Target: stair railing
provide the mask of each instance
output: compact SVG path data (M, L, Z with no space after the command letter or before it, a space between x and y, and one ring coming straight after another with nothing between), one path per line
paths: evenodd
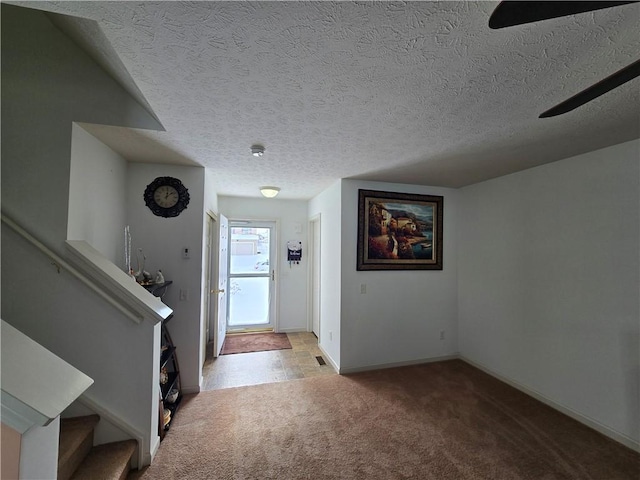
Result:
M171 309L136 284L123 272L106 259L97 251L85 242L67 240L66 244L73 261L77 263L82 270L71 264L44 244L3 212L1 216L2 222L48 257L59 273L64 270L76 278L101 298L107 302L129 319L138 324L147 318L156 323L166 318L172 313Z
M128 318L136 323L140 323L143 319L142 316L130 310L114 299L93 283L82 273L58 255L37 239L16 222L2 212L1 217L2 222L43 253L52 261L52 265L56 267L59 274L62 269L66 271L75 277Z

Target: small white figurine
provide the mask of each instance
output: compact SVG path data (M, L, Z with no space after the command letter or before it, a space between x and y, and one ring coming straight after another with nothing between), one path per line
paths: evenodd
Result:
M156 271L155 282L157 284L161 284L165 282L165 280L161 270Z

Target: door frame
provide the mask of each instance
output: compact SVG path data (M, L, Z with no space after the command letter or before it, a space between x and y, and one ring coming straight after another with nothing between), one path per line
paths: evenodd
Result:
M308 227L308 251L307 255L309 268L308 269L307 296L308 300L308 313L307 330L313 333L313 307L314 301L313 297L315 289L314 284L316 277L314 269L314 259L317 254L320 261L321 249L321 244L316 245L314 234L314 229L316 224L320 233L320 241L321 239L321 213L309 218ZM317 287L318 295L317 301L318 303L318 342L320 343L322 334L321 315L321 268L319 264L317 275L318 283Z
M221 351L226 335L226 331L228 296L225 290L228 290L227 283L228 276L226 274L222 286L220 280L221 248L221 232L225 229L228 238L228 220L223 214L219 214L218 219L216 233L216 240L217 247L216 256L217 262L213 273L216 287L216 293L212 290L208 293L211 295L216 294L215 309L215 316L211 317L213 324L213 356L218 357ZM228 240L225 249L224 264L226 269L228 266ZM224 322L220 321L221 314L220 305L224 304ZM220 328L222 323L224 323L224 330L221 336L222 329ZM221 302L220 295L224 295L224 301Z
M280 301L279 294L279 275L280 255L281 249L279 244L280 232L280 220L276 218L266 218L244 217L228 216L229 230L240 225L233 225L234 222L248 222L248 224L256 223L259 228L261 223L274 223L272 241L274 246L273 249L273 266L270 262L270 269L273 281L273 301L274 299L272 326L275 333L279 332ZM229 307L230 299L228 295L227 300L227 310ZM231 254L231 250L229 245L228 251L229 257ZM231 240L231 234L228 235L229 243ZM229 327L227 324L227 331L229 331ZM230 270L228 276L230 276Z
M212 284L217 286L218 264L219 266L218 255L219 219L217 214L208 210L206 211L207 229L212 221L212 230L210 234L208 249L208 263L205 267L208 274L208 284L205 290L205 312L206 324L205 331L203 332L205 348L211 342L215 341L215 318L217 315L217 302L212 302L211 295Z

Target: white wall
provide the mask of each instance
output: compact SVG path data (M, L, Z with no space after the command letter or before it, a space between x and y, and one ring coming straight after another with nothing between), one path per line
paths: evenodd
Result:
M341 209L342 189L342 181L337 181L327 189L309 201L308 215L309 219L320 216L321 227L321 251L320 268L321 272L320 299L320 346L328 356L331 363L337 368L341 368L341 289L342 233Z
M177 348L183 392L198 392L202 368L201 360L202 290L201 284L203 264L203 215L205 175L204 168L158 164L129 163L128 169L127 200L128 210L127 217L132 237L132 264L137 270L137 263L133 257L138 248L142 248L146 259L145 269L154 276L158 269L162 270L165 279L173 281L162 301L174 310L174 316L166 325ZM170 176L180 179L189 192L190 200L187 208L177 217L165 218L154 215L144 202L143 194L148 184L161 176ZM182 251L186 246L190 251L190 259L182 258ZM180 290L187 290L187 299L180 300Z
M208 283L210 274L209 268L215 271L217 263L217 252L211 252L210 265L206 265L207 259L206 253L209 243L207 236L207 231L210 213L217 220L213 225L213 230L212 235L218 238L218 197L215 188L215 171L205 168L204 175L204 198L202 227L203 263L201 275L201 322L203 334L201 340L200 357L199 362L202 366L206 359L206 348L209 340L208 336L214 335L211 331L207 336L208 330L211 324L210 321L211 317L216 314L214 298L209 291L214 287L210 287ZM203 378L201 375L200 386L202 387ZM215 241L213 245L218 245Z
M157 129L162 126L150 115L73 42L52 24L43 12L4 4L2 6L2 142L2 209L10 216L21 221L22 225L52 247L59 248L66 237L69 193L72 122L82 122Z
M459 251L460 352L466 358L544 397L625 440L638 443L640 423L639 300L639 209L640 141L633 141L464 188L461 192Z
M218 197L214 187L215 183L215 172L210 169L205 169L205 187L204 210L211 212L215 214L219 211L218 204Z
M207 188L204 195L202 182L208 180L211 185L211 172L205 173L200 167L182 167L129 163L77 125L74 125L71 164L71 178L69 216L69 238L86 240L118 265L124 267L123 246L124 240L123 229L125 224L130 224L132 235L132 266L136 268L136 249L141 246L147 258L146 270L155 275L157 269L162 269L166 278L174 281L164 300L174 309L174 317L169 324L175 344L180 346L181 378L186 391L197 391L195 379L204 360L204 349L198 353L199 360L195 361L193 356L197 349L190 341L201 332L191 323L195 315L205 315L201 305L198 309L196 304L203 294L200 281L193 281L199 268L203 275L206 269L200 267L201 246L203 239L197 239L198 232L204 233L204 224L198 229L193 227L200 217L204 223L203 206L215 213L217 209L217 196L212 188ZM176 176L186 182L185 178L190 178L188 187L191 198L188 208L178 218L164 219L154 216L144 204L142 197L146 185L158 176ZM184 262L179 253L183 246L191 246L192 258ZM189 288L189 300L179 301L180 288ZM189 326L187 330L172 326L180 324L178 317L191 320L181 320ZM189 283L191 287L184 287L185 282ZM172 250L174 255L166 254Z
M72 130L68 225L67 226L67 239L72 240L85 240L115 264L124 269L124 237L123 230L126 223L126 202L127 164L126 160L84 130L81 126L74 124Z
M346 371L385 365L417 362L457 354L458 350L457 333L457 245L456 230L458 222L458 192L452 189L349 180L342 180L342 231L341 370ZM358 189L366 189L406 193L440 195L444 196L443 270L393 271L357 271ZM361 283L366 285L366 294L360 294ZM440 340L440 331L445 331L445 340Z
M220 196L218 200L220 213L231 219L237 219L276 220L278 225L277 240L278 263L276 270L279 302L277 312L278 321L277 326L279 332L307 331L308 327L307 295L308 265L309 258L305 251L308 241L307 201L301 200L286 200L259 198L247 198ZM299 265L290 266L287 260L287 251L286 244L288 240L301 241L303 246L303 258ZM301 234L295 231L297 224L301 227Z

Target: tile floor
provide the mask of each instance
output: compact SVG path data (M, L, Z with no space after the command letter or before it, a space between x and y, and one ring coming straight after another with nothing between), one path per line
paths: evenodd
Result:
M208 356L203 368L204 383L203 390L211 390L257 384L278 382L314 376L336 374L335 370L328 364L320 365L315 357L323 355L317 344L317 339L313 333L307 332L287 334L293 349L239 354L223 355L216 358L212 357L211 348L208 349Z

